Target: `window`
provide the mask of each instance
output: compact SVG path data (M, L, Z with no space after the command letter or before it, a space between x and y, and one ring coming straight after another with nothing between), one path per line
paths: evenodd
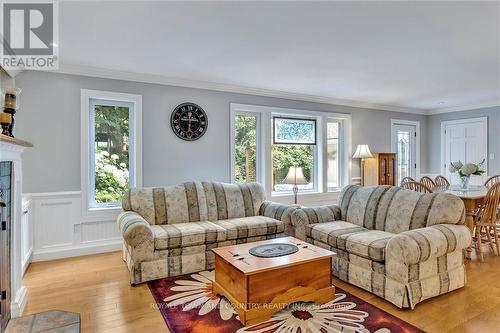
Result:
M340 178L340 142L339 138L340 134L340 122L333 120L329 120L327 124L327 185L328 191L334 191L341 187Z
M122 196L128 188L138 186L141 182L140 155L140 134L141 96L135 95L82 90L82 127L82 146L86 148L82 152L82 160L87 167L82 169L82 189L86 191L85 210L90 210L121 207Z
M258 166L257 161L257 137L259 121L258 114L242 113L244 114L236 114L234 118L234 157L234 182L239 184L257 181Z
M288 184L287 176L290 170L297 172L299 167L303 174L303 178L297 175L295 179L301 179L297 184L300 192L313 194L336 192L342 187L348 184L350 172L348 148L350 144L350 115L239 104L231 103L231 148L232 170L231 181L237 183L256 181L264 185L267 194L271 196L287 196L292 194L294 184Z
M285 179L291 167L301 167L305 180L297 184L300 191L311 191L318 187L314 175L317 171L316 150L316 119L289 118L278 115L273 115L273 134L272 157L272 177L273 193L291 192L293 188L294 184L286 183Z

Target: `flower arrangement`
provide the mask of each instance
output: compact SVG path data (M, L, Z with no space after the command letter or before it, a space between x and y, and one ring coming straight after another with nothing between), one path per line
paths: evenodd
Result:
M481 175L486 172L480 168L485 164L484 158L480 163L476 164L472 163L468 163L464 164L459 160L458 162L454 162L450 163L450 173L458 173L462 183L462 188L467 189L470 178L473 175Z

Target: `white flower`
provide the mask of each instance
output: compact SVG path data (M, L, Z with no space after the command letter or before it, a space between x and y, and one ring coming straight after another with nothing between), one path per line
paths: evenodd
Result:
M110 155L109 152L105 151L104 152L103 150L102 155L108 157Z
M347 295L339 293L334 300L323 305L319 305L308 303L294 303L272 316L270 320L259 324L239 329L237 333L279 333L283 332L292 333L302 332L306 333L313 332L331 332L370 333L362 324L368 316L366 311L354 310L358 306L353 302L342 301Z
M120 157L116 154L112 154L110 157L114 160L118 160L119 158Z
M119 167L125 168L128 166L126 164L122 162L123 163L118 164L121 166Z
M192 309L200 307L198 315L202 316L218 308L220 316L223 320L228 320L232 318L235 313L234 309L227 300L214 294L212 290L212 283L214 279L214 270L210 271L203 271L189 276L197 281L187 280L176 280L175 282L176 286L172 287L170 290L179 292L164 299L168 306L174 306L183 305L183 311L188 311Z
M478 171L478 166L472 163L468 163L462 166L460 171L466 176L469 176L473 174Z
M112 173L117 169L114 166L106 164L105 166L104 164L103 170L106 172Z

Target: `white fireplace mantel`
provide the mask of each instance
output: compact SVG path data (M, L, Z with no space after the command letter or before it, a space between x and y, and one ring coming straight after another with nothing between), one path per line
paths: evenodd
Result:
M12 178L11 182L12 190L12 209L11 232L11 316L16 317L21 315L26 304L27 298L27 289L22 284L22 277L23 273L22 269L21 228L22 206L22 154L25 149L29 147L34 147L31 143L21 140L8 137L0 134L0 161L12 161Z

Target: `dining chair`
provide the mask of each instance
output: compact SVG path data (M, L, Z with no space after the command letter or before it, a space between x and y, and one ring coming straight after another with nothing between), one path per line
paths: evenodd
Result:
M428 188L433 189L436 185L433 180L429 177L427 176L425 176L420 179L420 183L422 183L428 187Z
M500 255L500 249L497 216L497 211L500 201L500 181L491 186L483 200L483 203L475 215L475 222L474 220L476 247L481 261L484 261L482 249L482 245L489 245L493 253L495 253L494 244L496 248L496 255Z
M446 188L450 186L450 182L444 177L440 175L436 177L434 181L435 185L439 187L443 187Z
M491 177L484 183L484 186L488 188L495 184L500 182L500 175L495 175Z
M416 181L411 177L404 177L401 181L401 185L405 183L405 182L409 182Z
M426 193L433 193L433 190L429 188L429 187L422 183L414 181L409 181L402 184L401 183L401 187L407 189L412 190L417 192Z

